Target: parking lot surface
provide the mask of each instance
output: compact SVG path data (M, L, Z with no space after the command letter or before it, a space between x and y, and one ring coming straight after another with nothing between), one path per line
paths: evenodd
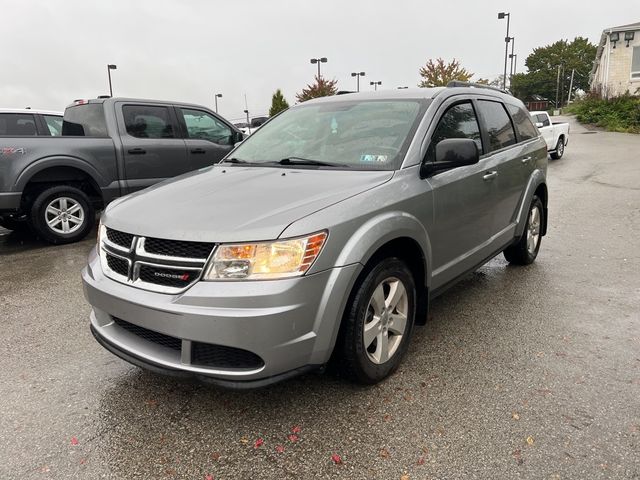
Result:
M179 478L252 479L265 478L442 479L446 478L625 479L640 478L640 136L589 131L574 123L564 159L549 162L550 228L536 263L526 268L509 267L500 255L433 303L428 324L417 329L401 370L380 385L369 387L354 386L333 375L308 375L259 391L232 392L149 374L116 358L98 345L89 333L89 308L83 297L79 273L96 237L74 245L50 247L26 236L0 231L0 323L2 329L0 383L0 479L50 478Z

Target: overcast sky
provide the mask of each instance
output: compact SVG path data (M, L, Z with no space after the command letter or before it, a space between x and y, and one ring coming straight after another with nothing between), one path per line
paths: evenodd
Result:
M372 89L368 81L383 81L382 88L395 88L401 85L415 86L419 80L418 69L429 57L457 58L478 77L494 78L503 71L505 21L496 19L498 11L509 10L520 72L524 67L524 60L534 47L584 35L596 44L603 28L640 21L640 0L610 0L605 3L580 0L503 1L491 0L466 0L429 2L425 0L324 0L0 0L0 107L26 107L61 110L74 99L108 94L106 63L118 64L112 75L114 96L122 96L186 101L213 107L213 93L222 93L218 111L232 121L243 116L245 93L252 117L267 113L274 90L280 87L291 104L295 102L295 93L312 81L317 68L308 62L311 57L328 57L328 63L322 65L323 75L338 80L339 89L355 90L355 80L349 75L353 71L367 72L360 89Z

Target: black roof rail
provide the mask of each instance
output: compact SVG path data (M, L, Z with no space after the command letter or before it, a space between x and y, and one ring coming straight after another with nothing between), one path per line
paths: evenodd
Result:
M505 94L512 95L509 91L496 87L489 85L473 82L467 82L455 80L451 81L447 84L447 88L461 87L480 88L488 89L500 92Z

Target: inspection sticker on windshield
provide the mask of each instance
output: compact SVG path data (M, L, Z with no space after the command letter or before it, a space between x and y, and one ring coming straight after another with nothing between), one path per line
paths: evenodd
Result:
M387 161L388 157L387 155L379 155L363 154L360 158L360 162L367 163L384 163Z

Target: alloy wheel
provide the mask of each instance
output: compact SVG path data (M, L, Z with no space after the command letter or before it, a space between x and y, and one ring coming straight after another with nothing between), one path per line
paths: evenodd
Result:
M81 228L85 220L85 212L81 204L75 200L69 197L59 197L52 200L47 206L45 210L45 220L49 228L53 231L59 234L68 234L73 233Z

